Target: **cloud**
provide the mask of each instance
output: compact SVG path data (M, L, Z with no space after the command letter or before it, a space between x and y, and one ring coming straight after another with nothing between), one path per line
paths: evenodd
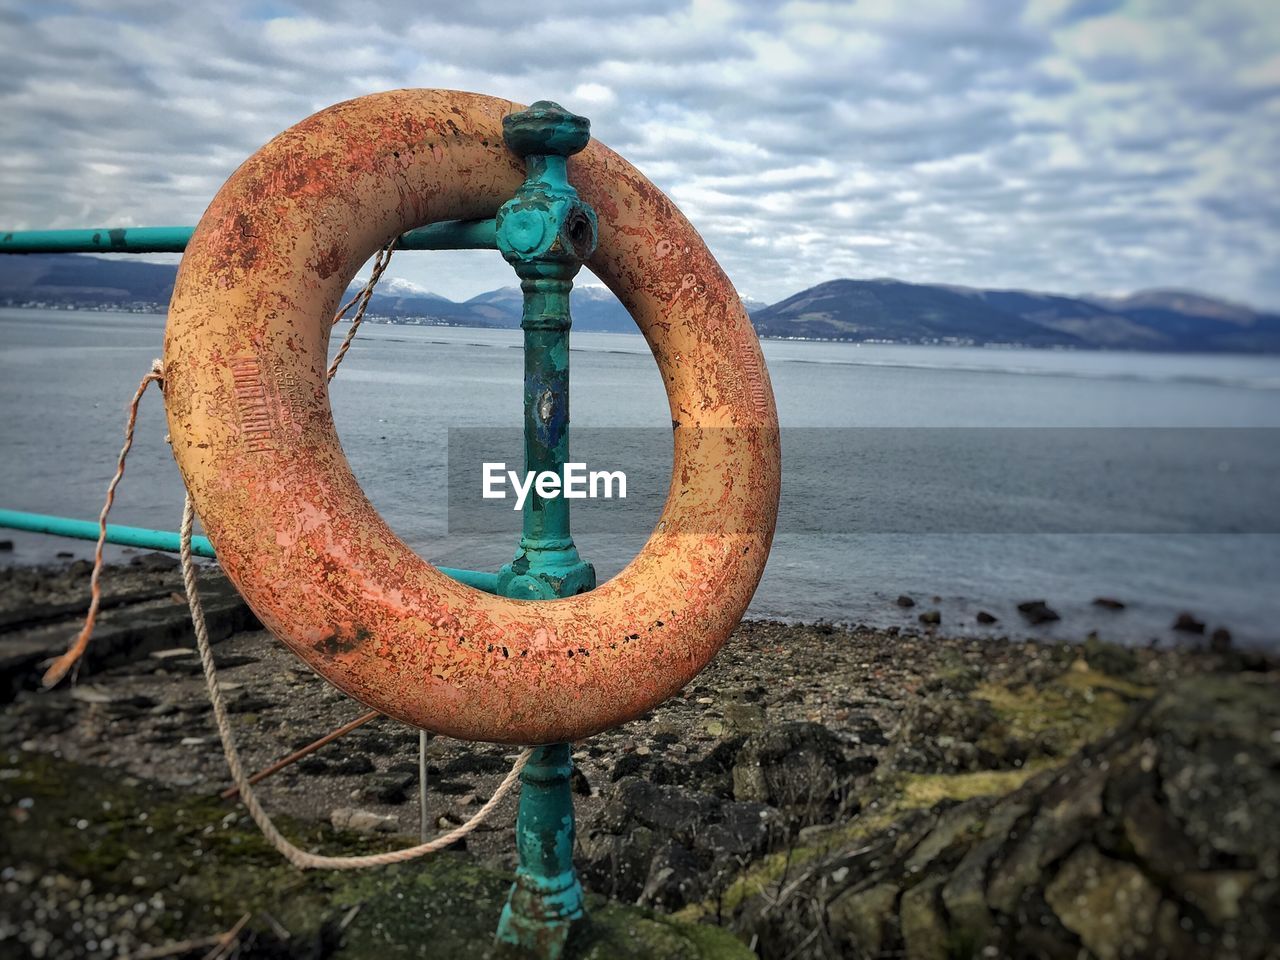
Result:
M592 117L594 133L641 167L689 214L744 294L771 301L835 276L895 276L912 280L1074 291L1180 285L1280 308L1280 23L1265 0L1186 4L1109 0L774 2L494 2L441 6L405 0L234 4L73 0L0 11L0 40L8 60L0 85L0 225L11 227L194 223L226 175L273 134L332 102L396 86L438 86L477 90L517 100L556 99ZM415 284L458 299L513 280L494 254L400 254L392 271Z

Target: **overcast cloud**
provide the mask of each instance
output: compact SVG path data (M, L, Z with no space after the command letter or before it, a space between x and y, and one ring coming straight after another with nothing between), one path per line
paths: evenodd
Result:
M0 0L0 227L15 228L194 223L229 172L272 135L333 101L407 85L467 89L523 101L549 97L593 119L593 133L642 168L692 218L743 294L772 302L820 281L846 276L1080 292L1187 286L1272 308L1280 307L1280 20L1274 0L1115 2L1109 0L774 2L761 0L436 3L413 0L235 3ZM495 254L399 254L391 273L458 300L514 280Z

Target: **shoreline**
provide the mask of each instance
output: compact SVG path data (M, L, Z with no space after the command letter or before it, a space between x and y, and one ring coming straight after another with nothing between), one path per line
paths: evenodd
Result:
M1254 349L1218 350L1171 347L1161 350L1131 346L1068 343L1039 345L1022 341L978 340L967 337L942 337L903 340L875 338L816 337L762 333L756 330L758 340L785 343L843 344L857 346L913 346L989 350L1003 352L1084 353L1107 353L1191 357L1277 357L1280 352ZM68 304L38 302L16 303L0 303L0 310L70 313L102 313L129 316L167 317L168 304L138 304L139 309L125 309L117 305L94 303ZM430 316L400 317L371 313L363 321L385 326L493 331L519 331L518 323L514 326L432 322ZM580 328L581 333L633 336L638 330Z
M1094 641L1077 644L992 640L754 620L744 622L709 667L676 696L638 720L574 745L579 871L589 892L687 921L722 926L766 956L786 956L814 931L813 910L836 952L800 952L797 956L837 956L853 940L925 957L922 936L982 936L1004 950L1044 924L1017 904L1028 896L1063 949L1097 944L1098 931L1072 911L1068 894L1089 870L1136 887L1153 909L1188 916L1198 935L1236 938L1240 956L1260 956L1273 889L1260 879L1280 864L1278 828L1280 773L1280 660L1264 654L1237 651L1128 649ZM24 689L0 709L0 754L18 783L38 767L72 797L84 769L176 791L194 804L210 804L228 782L196 658L181 638L157 649L144 642L87 666L77 684L45 692ZM321 850L354 843L385 849L407 843L417 830L417 736L407 727L379 719L261 784L264 806L305 830ZM228 627L214 649L246 765L256 770L364 712L264 632ZM430 820L442 828L463 820L488 796L515 756L511 748L436 738L428 749ZM1030 818L1021 836L1038 837L1035 817L1071 803L1075 820L1057 819L1047 835L1066 841L1017 895L978 891L989 925L964 910L953 887L975 849L1013 859L1013 866L985 867L982 877L1022 876L1011 835L983 847L984 824ZM1124 840L1125 860L1107 843L1127 815L1075 795L1079 783L1094 783L1136 809L1154 802L1165 834L1150 854ZM512 798L467 842L464 860L488 871L514 867ZM153 590L146 607L178 620L186 612L165 559L147 555L110 589ZM74 875L80 832L53 824L32 870L110 887L114 873ZM219 803L227 830L258 844L240 806ZM5 909L31 919L35 893L19 883ZM1179 845L1205 852L1182 866L1148 860ZM1143 779L1142 743L1160 752L1160 786ZM232 889L216 892L231 920L254 907ZM1145 875L1167 877L1150 890L1124 871L1136 856ZM103 613L104 629L138 617L127 604ZM1222 752L1241 759L1229 770L1204 771ZM253 869L278 869L278 857L266 849ZM1248 845L1235 839L1239 816L1250 823ZM362 812L363 834L350 829L350 809ZM1207 775L1214 790L1182 795ZM878 849L898 837L869 863L863 848ZM787 889L783 907L765 909Z
M1067 597L1047 594L981 599L958 595L943 597L926 590L906 593L878 589L862 604L861 615L812 616L776 610L748 611L745 620L775 622L798 627L822 623L846 631L869 630L907 636L931 636L998 643L1083 643L1091 639L1135 649L1216 650L1234 649L1273 657L1280 654L1280 634L1256 628L1237 632L1229 617L1206 616L1194 606L1106 595ZM79 600L87 610L89 561L93 554L93 544L74 540L51 555L47 549L34 559L27 544L48 543L48 535L0 529L0 625L6 610L17 609L27 603L20 591L34 588L35 578L49 582L51 589L43 592L68 604ZM132 564L167 566L173 556L107 543L105 577L133 570ZM13 593L15 578L27 584Z

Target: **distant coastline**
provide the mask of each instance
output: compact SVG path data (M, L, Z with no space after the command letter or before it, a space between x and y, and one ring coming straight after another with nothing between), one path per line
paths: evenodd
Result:
M759 336L785 340L913 345L1209 353L1280 353L1280 316L1190 291L1152 290L1121 297L1075 296L906 282L892 279L840 279L823 282L773 304L743 300ZM28 255L0 258L0 305L14 308L163 313L171 294L178 266L82 255ZM458 303L394 276L382 281L369 303L369 318L381 322L421 326L515 329L520 325L522 298L518 286L500 287ZM634 323L623 304L601 284L576 284L570 304L576 330L595 332L635 332Z

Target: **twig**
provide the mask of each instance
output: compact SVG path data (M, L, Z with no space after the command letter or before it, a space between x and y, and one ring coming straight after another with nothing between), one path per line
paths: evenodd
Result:
M772 907L781 905L806 881L820 869L824 869L831 864L829 860L820 860L813 866L807 869L785 887L779 891L773 903L766 906L763 913L767 913ZM874 849L874 845L868 845L843 855L841 859L847 859L857 857Z
M286 942L291 940L291 932L286 928L271 914L264 910L259 913L272 929L272 931L279 940Z
M255 784L271 776L321 748L334 740L343 736L381 716L378 711L371 711L334 730L315 741L279 760L250 777L248 783ZM219 794L223 800L234 799L239 793L239 788L233 785Z
M349 909L340 922L338 926L338 933L344 932L363 908L363 902L354 905Z
M155 946L141 948L138 952L127 955L126 960L160 960L217 945L221 943L223 934L218 934L204 937L171 942Z
M802 950L813 940L819 935L819 928L815 927L791 952L787 954L784 960L792 960L799 955Z
M204 956L203 960L222 960L229 955L231 950L238 942L239 935L251 917L251 913L244 913L233 927L219 938L220 943Z
M420 842L426 842L430 833L428 805L428 773L427 754L428 735L425 730L419 730L419 762L418 766L419 784Z
M159 960L184 954L197 950L212 947L212 951L205 955L205 960L212 960L237 937L252 916L246 912L230 930L218 934L172 942L149 947L144 947L134 953L127 955L126 960Z

